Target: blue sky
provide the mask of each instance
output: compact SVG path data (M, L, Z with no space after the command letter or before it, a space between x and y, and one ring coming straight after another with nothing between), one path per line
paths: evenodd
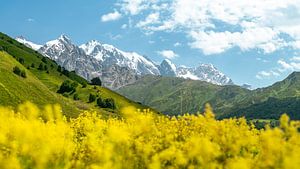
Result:
M74 43L79 45L93 39L113 45L125 51L135 51L148 57L159 63L165 58L170 58L176 65L196 66L200 63L211 63L231 78L237 84L248 83L255 87L261 87L269 85L284 78L291 72L300 70L300 0L288 0L284 1L270 0L263 1L259 0L229 0L225 1L217 0L108 0L42 0L2 0L0 7L0 31L14 37L21 35L36 43L42 44L57 37L62 34L68 35Z

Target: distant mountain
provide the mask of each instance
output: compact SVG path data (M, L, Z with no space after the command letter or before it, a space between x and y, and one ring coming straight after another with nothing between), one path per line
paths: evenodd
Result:
M233 85L233 83L231 79L221 72L211 64L200 64L196 67L192 67L180 66L178 67L169 60L165 58L159 66L160 73L162 76L173 77L179 77L187 79L195 80L199 80L209 82L214 84L223 85Z
M244 84L240 87L246 88L244 89L249 89L249 90L253 89L251 85L249 84Z
M196 67L193 67L193 68L182 66L177 68L177 77L188 78L194 80L199 80L208 82L219 85L233 85L233 83L231 79L221 72L211 64L200 64Z
M174 77L145 76L132 84L121 88L117 91L131 99L150 106L166 114L177 115L181 113L195 113L199 111L202 111L204 103L209 102L213 107L218 118L239 117L244 116L249 119L278 119L283 113L287 113L293 119L300 119L300 105L300 72L294 72L287 77L287 78L268 87L254 90L249 90L239 86L231 85L220 86L202 81L190 80Z
M85 44L78 46L73 43L66 35L61 35L58 39L50 41L41 47L27 40L20 40L20 42L36 50L55 61L60 65L70 71L74 71L86 79L90 80L95 77L100 76L104 85L112 89L116 89L134 82L139 78L145 75L158 75L174 77L180 77L188 79L207 81L208 82L220 85L230 85L234 83L229 78L210 64L200 64L199 66L192 68L182 66L178 67L169 60L163 60L159 66L146 57L134 52L125 52L111 45L101 43L95 40L93 40Z

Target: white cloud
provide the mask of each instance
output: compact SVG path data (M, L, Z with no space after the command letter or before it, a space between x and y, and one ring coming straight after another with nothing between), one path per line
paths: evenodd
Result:
M265 59L261 58L257 58L255 59L264 63L268 63L269 61Z
M142 21L138 22L136 26L141 28L145 28L150 24L154 24L159 23L159 14L157 11L156 13L152 13L148 15L144 21Z
M295 56L290 59L293 61L300 62L300 56Z
M179 55L174 52L175 51L169 50L164 50L156 52L163 57L167 58L168 59L172 59L179 56Z
M300 69L300 57L298 57L294 56L287 61L282 59L278 60L277 63L278 66L268 71L264 70L257 73L256 78L261 79L270 78L275 76L279 76L283 73L286 72L299 71Z
M190 46L202 50L206 55L221 53L236 46L242 50L260 49L265 53L271 53L281 48L290 46L296 49L300 49L300 0L287 0L281 1L277 0L228 0L224 1L220 0L175 0L171 1L161 0L121 0L118 4L123 12L133 18L138 28L146 30L146 33L158 31L181 31L186 33L190 39ZM282 39L281 33L290 36L290 38ZM142 14L137 17L133 17L138 14ZM217 25L215 21L222 23Z
M114 35L115 34L108 33L107 36L112 40L117 40L122 38L122 35L118 34Z
M128 25L126 24L124 24L120 27L123 29L127 29Z
M232 32L226 31L222 32L206 31L198 31L200 32L192 31L191 30L190 35L193 40L194 41L190 44L192 48L197 48L202 50L204 54L216 54L221 53L230 48L238 46L243 51L249 50L255 48L262 49L266 53L270 53L276 50L280 45L281 41L282 40L278 39L276 31L272 30L271 28L265 27L259 28L253 28L247 29L242 32Z
M179 42L176 42L176 44L175 42L173 46L176 47L183 45Z
M147 3L146 4L147 0L122 0L121 5L123 11L132 15L135 15L139 14L142 10L147 9L148 4Z
M121 18L122 16L118 11L114 11L114 12L103 15L102 14L101 21L104 22L105 22L117 20Z
M279 73L275 71L271 70L272 71L261 71L257 73L256 78L258 79L262 79L269 78L273 76L280 76L280 73Z
M292 42L291 45L294 49L300 49L300 40L299 40Z
M30 22L34 22L36 20L32 18L28 18L27 21Z
M152 40L147 41L150 43L148 44L154 44L156 42Z

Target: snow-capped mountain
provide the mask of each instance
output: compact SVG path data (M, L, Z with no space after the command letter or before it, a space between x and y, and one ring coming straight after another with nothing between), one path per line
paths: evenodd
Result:
M89 80L96 76L98 76L101 74L101 70L102 66L97 60L90 56L85 54L85 52L80 48L74 44L72 42L67 36L63 35L61 35L58 39L47 42L44 46L39 49L38 51L51 59L55 61L66 69L70 71L76 70L75 71L76 73Z
M20 36L16 38L17 41L23 44L28 47L33 49L36 50L40 49L42 46L43 45L36 44L30 41L26 40L23 36Z
M188 79L196 80L200 80L209 82L214 84L221 85L232 85L233 83L231 79L221 72L211 64L200 64L196 67L188 67L182 66L178 67L177 72L177 77L190 78Z
M191 68L183 66L178 67L169 60L165 59L159 66L146 57L134 52L125 52L111 45L101 43L95 40L93 40L85 44L78 46L73 43L66 35L61 35L59 38L48 42L42 46L28 41L24 38L16 38L19 42L23 43L27 46L32 48L55 61L60 65L70 71L74 71L81 76L89 80L95 77L100 76L104 85L112 89L116 89L125 85L135 82L140 77L147 74L157 75L186 78L196 80L201 80L220 85L224 85L233 84L231 79L218 70L211 64L200 64L199 66Z
M111 65L115 64L120 66L122 67L126 67L130 69L135 71L137 75L143 75L148 74L159 75L160 73L156 65L150 60L141 55L138 54L134 52L126 52L122 51L111 45L105 44L103 44L97 41L94 40L80 46L80 48L84 50L88 55L92 56L99 61L103 65Z
M160 72L162 76L179 77L186 78L184 79L201 80L220 85L228 85L233 84L232 80L229 78L224 74L218 70L211 64L199 64L199 66L195 67L190 67L182 66L176 67L170 60L166 59L164 60L163 60L159 67Z
M174 65L170 60L166 59L164 60L163 60L161 64L159 66L160 73L162 76L166 76L175 77L177 76L176 69L175 63Z

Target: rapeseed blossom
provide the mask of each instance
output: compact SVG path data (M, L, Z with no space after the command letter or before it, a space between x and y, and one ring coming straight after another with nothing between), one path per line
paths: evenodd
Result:
M236 119L215 120L212 108L207 104L203 114L192 115L188 114L176 117L171 117L153 114L148 110L139 110L129 107L122 110L123 114L122 118L102 118L99 114L92 112L81 113L77 118L68 119L62 115L62 111L58 105L49 105L41 110L36 106L28 102L23 104L15 111L9 108L0 107L0 169L25 169L29 168L40 169L49 168L62 169L81 168L96 169L148 168L152 169L167 168L191 168L224 169L279 168L296 169L300 168L300 145L299 122L289 120L288 116L283 115L280 120L280 126L275 128L266 127L266 129L259 130L247 123L244 118Z

